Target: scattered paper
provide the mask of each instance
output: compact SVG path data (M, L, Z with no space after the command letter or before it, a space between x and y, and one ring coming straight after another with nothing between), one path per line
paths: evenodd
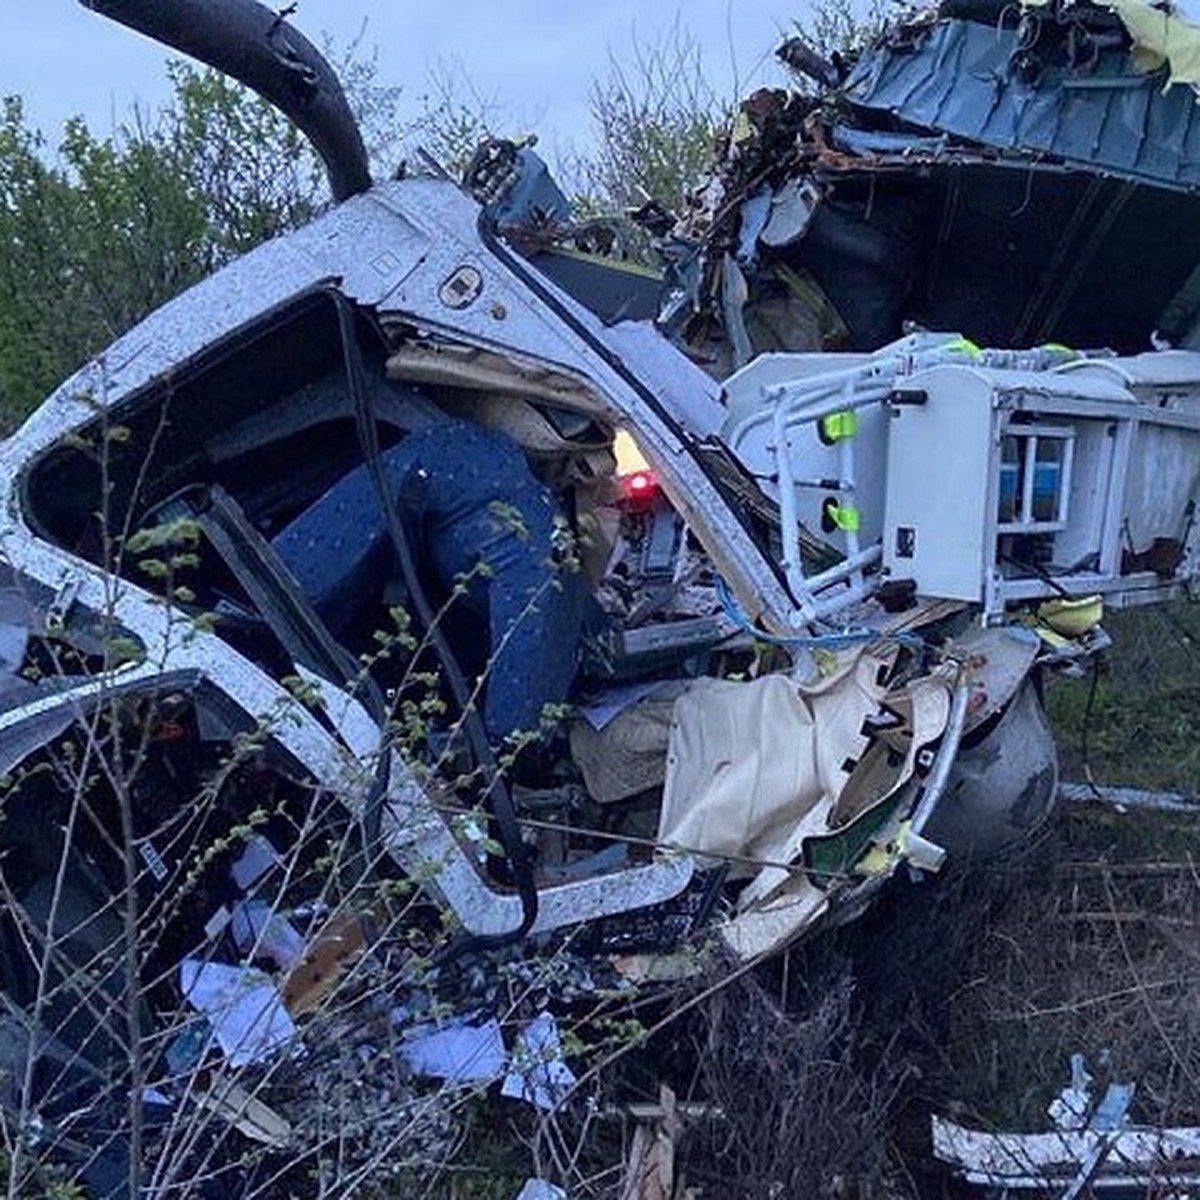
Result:
M270 841L262 835L255 835L247 843L242 853L231 865L230 871L234 882L241 891L245 892L280 862L279 855Z
M221 905L209 918L204 927L205 936L210 940L215 940L231 922L231 913L227 906Z
M560 1038L556 1022L550 1013L542 1013L527 1025L518 1037L509 1073L504 1080L501 1091L504 1096L523 1099L545 1111L553 1110L563 1100L577 1080L563 1059Z
M464 1022L408 1037L400 1047L399 1055L414 1073L457 1083L480 1083L498 1078L506 1071L507 1055L498 1021L493 1018L480 1025L471 1025Z
M522 1188L515 1200L567 1200L567 1193L555 1185L543 1180L529 1179Z
M289 971L304 953L304 940L301 934L269 904L262 900L238 901L233 908L231 916L231 933L238 948L241 952L270 960L280 971Z
M1088 1115L1091 1104L1091 1086L1093 1078L1086 1068L1084 1056L1075 1052L1070 1059L1072 1081L1050 1104L1047 1111L1057 1128L1063 1131L1073 1131L1085 1128L1088 1122Z
M231 1066L238 1068L267 1058L292 1038L297 1031L270 976L254 968L186 959L180 965L180 985L186 1000L207 1017L217 1041Z
M598 733L624 711L673 682L661 680L649 680L611 688L587 701L578 708L579 713Z

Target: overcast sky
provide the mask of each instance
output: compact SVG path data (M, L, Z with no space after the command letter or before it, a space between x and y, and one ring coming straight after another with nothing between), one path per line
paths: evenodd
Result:
M518 133L535 123L545 145L557 148L584 145L588 136L587 99L589 80L605 73L609 50L626 51L634 37L649 43L676 19L699 43L709 81L721 97L744 93L749 87L783 82L770 53L807 0L505 0L300 0L293 23L320 46L325 35L344 48L362 34L362 45L378 49L378 82L403 85L415 109L430 71L458 62L482 97L502 107L519 127L496 132ZM41 128L53 146L67 116L83 114L96 133L109 133L135 103L160 106L168 95L164 66L168 54L149 41L87 10L73 0L0 0L0 94L21 94L30 123Z

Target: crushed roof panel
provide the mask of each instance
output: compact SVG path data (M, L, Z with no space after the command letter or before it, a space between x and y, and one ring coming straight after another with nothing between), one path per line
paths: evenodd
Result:
M1176 84L1164 89L1162 76L1137 73L1127 53L1104 53L1088 75L1048 66L1036 85L1021 81L1012 63L1018 48L1016 31L963 20L946 20L934 25L916 46L881 46L864 55L846 83L846 97L859 108L889 112L909 123L941 131L999 149L1051 154L1071 163L1104 168L1133 179L1186 189L1200 188L1200 121L1194 92Z

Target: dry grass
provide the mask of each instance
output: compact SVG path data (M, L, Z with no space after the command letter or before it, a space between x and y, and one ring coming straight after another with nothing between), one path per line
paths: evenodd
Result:
M788 1015L762 983L747 975L713 998L694 1042L701 1088L721 1116L697 1123L684 1145L689 1181L707 1188L704 1195L735 1194L721 1189L736 1186L736 1195L751 1200L788 1196L827 1197L880 1197L889 1194L889 1139L885 1134L906 1074L895 1055L886 1054L869 1063L855 1053L855 1026L861 1018L852 1002L852 982L848 970L823 981L801 1013Z
M1153 1124L1190 1124L1200 1121L1200 1008L1194 1001L1200 985L1200 875L1195 858L1200 822L1159 813L1122 814L1104 810L1078 809L1062 814L1034 873L1016 884L980 927L977 946L952 992L945 1088L981 1123L1024 1129L1044 1128L1046 1104L1067 1081L1069 1055L1082 1051L1094 1065L1109 1058L1113 1077L1137 1083L1134 1117Z

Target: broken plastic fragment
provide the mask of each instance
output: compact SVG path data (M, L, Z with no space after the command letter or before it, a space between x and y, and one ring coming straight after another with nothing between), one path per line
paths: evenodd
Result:
M515 1200L567 1200L567 1193L555 1185L543 1180L535 1179L528 1179L517 1196Z
M183 1029L168 1045L165 1052L165 1062L173 1076L182 1076L197 1067L212 1039L212 1028L203 1017L189 1020Z
M266 901L239 901L233 908L231 916L231 933L240 952L262 959L267 959L282 971L290 971L304 952L304 940L300 933Z
M595 731L601 732L620 714L656 692L670 685L673 681L652 679L611 687L580 704L578 712Z
M286 1147L291 1137L291 1125L261 1100L233 1081L223 1079L210 1089L197 1088L192 1093L192 1098L201 1108L211 1111L231 1124L248 1138L279 1149Z
M1086 1125L1091 1101L1091 1086L1093 1079L1086 1069L1084 1057L1080 1052L1071 1055L1071 1082L1048 1106L1048 1114L1060 1130L1067 1131L1083 1129Z
M1136 1088L1135 1084L1110 1083L1095 1110L1089 1127L1095 1130L1105 1132L1113 1132L1124 1128L1128 1121L1128 1113Z

